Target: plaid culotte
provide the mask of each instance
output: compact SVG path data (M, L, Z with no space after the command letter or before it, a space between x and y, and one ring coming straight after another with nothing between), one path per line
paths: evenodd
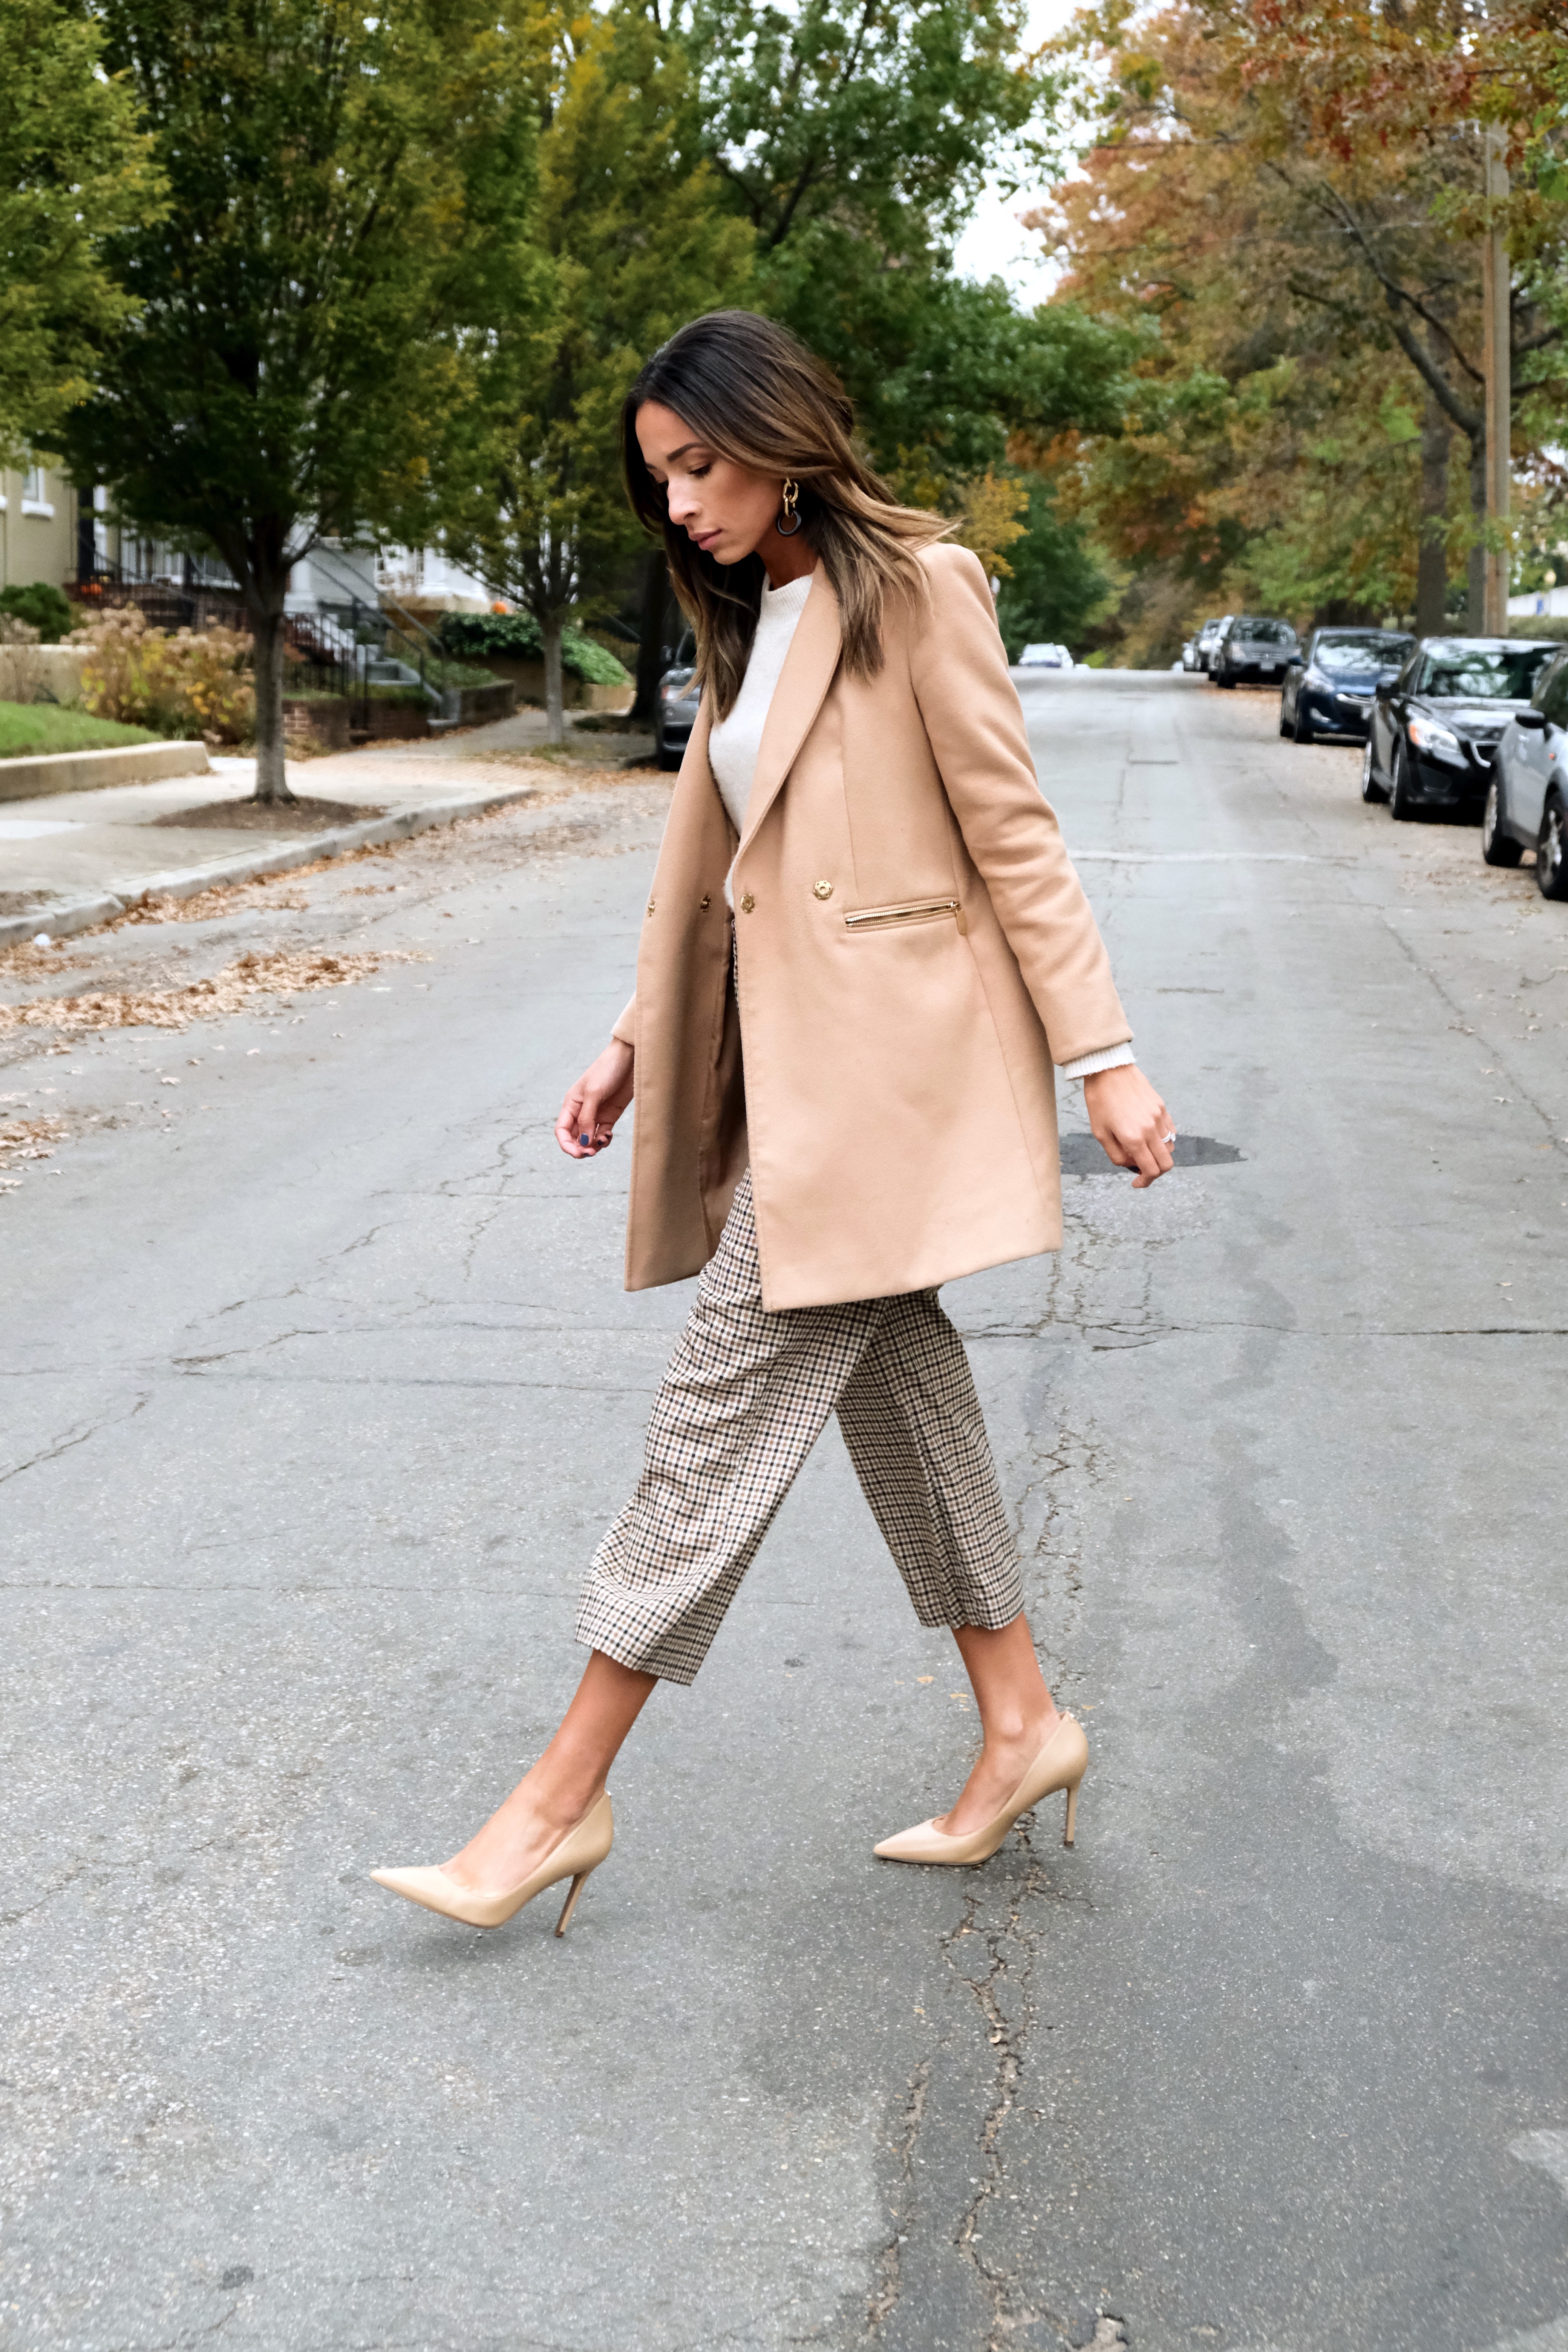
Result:
M763 1308L750 1171L741 1181L717 1251L700 1276L696 1299L653 1406L639 1482L595 1554L578 1616L577 1639L626 1664L682 1685L692 1682L757 1548L831 1412L836 1411L858 1479L923 1624L1004 1627L1023 1609L1021 1577L967 1357L933 1290L773 1313Z

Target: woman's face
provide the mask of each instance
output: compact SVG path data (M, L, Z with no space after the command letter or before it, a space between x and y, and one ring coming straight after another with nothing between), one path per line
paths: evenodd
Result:
M779 541L773 526L781 506L783 477L760 474L721 457L670 409L651 400L638 408L635 428L643 457L654 479L667 487L669 520L722 565L735 565L760 550L766 556L773 545L787 547L788 541Z

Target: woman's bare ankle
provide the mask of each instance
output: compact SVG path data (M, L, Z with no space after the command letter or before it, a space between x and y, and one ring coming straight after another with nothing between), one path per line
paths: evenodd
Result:
M584 1789L551 1774L539 1772L537 1766L512 1791L470 1841L442 1867L460 1883L481 1891L496 1891L500 1885L514 1884L531 1873L588 1811L602 1791L603 1781Z

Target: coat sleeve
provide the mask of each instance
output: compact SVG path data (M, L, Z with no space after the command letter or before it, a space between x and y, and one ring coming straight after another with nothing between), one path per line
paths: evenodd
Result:
M1092 911L1063 844L1056 815L1039 790L1019 700L1008 667L985 574L977 558L967 551L939 543L924 558L931 588L930 606L914 620L909 646L913 689L952 808L1046 1031L1053 1059L1058 1066L1127 1042L1131 1036Z

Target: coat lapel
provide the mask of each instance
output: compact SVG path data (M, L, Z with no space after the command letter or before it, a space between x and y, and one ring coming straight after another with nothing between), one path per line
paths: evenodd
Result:
M737 857L743 856L783 784L818 712L837 667L841 648L840 609L825 568L819 562L775 689L763 733Z

